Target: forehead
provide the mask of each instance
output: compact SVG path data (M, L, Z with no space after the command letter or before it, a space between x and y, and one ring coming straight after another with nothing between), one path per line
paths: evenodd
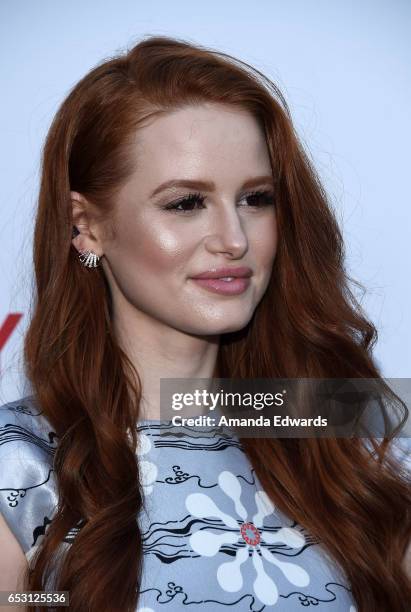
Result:
M264 132L254 116L247 111L214 103L186 107L157 117L148 125L139 129L134 146L137 173L148 179L155 176L159 180L165 180L181 175L184 170L184 178L205 177L203 172L209 172L215 175L224 174L228 171L241 174L270 169L269 157Z

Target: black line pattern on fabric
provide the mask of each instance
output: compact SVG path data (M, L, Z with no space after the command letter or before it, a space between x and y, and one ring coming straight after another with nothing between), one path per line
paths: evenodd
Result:
M54 455L56 446L53 446L58 437L56 433L52 431L48 431L48 442L23 425L14 423L6 423L4 426L0 427L0 446L4 444L19 440L33 444L37 446L51 455ZM23 412L15 409L15 407L8 407L7 410L21 414ZM31 414L28 416L40 416ZM25 411L23 414L28 414Z
M217 574L211 569L207 575L211 585L203 593L197 590L199 581L187 582L189 572L185 569L195 559L208 557L196 545L195 536L229 534L228 542L223 540L215 555L215 564L232 563L239 553L248 565L257 560L266 564L268 552L278 559L278 570L287 578L285 569L281 569L280 558L284 568L297 558L301 557L301 571L305 571L305 551L321 543L295 521L283 516L272 514L257 527L252 525L250 506L245 509L249 518L241 519L242 513L228 511L226 523L217 515L210 514L211 518L202 512L200 500L187 513L186 507L181 514L184 518L149 522L142 533L144 557L152 568L164 566L163 589L149 588L139 593L144 594L150 593L155 599L154 606L156 612L165 605L167 610L191 607L204 609L214 612L224 606L236 610L259 612L270 609L281 609L281 599L273 607L255 592L254 579L247 578L242 591L234 591L222 583L217 582ZM239 440L221 433L221 428L209 428L205 432L183 426L181 436L167 430L169 422L138 427L150 440L152 450L170 448L171 460L161 465L163 480L147 480L148 484L180 485L185 494L184 483L191 481L192 485L188 485L188 498L209 499L222 514L227 506L219 504L219 494L225 493L227 497L220 500L227 503L233 491L223 488L216 475L229 475L228 484L239 482L250 495L248 504L253 503L253 496L262 495L261 484L256 477L254 468L245 463L240 454L228 455L227 469L222 468L218 454L212 471L202 473L200 466L197 474L189 468L191 458L196 461L196 455L179 456L183 450L200 450L207 462L205 452L237 449L245 453ZM56 433L47 430L47 420L40 417L42 412L36 413L20 402L5 408L15 415L12 422L0 427L0 445L16 441L37 447L46 454L51 463L55 453ZM347 596L338 591L338 586L351 593L348 587L338 582L325 582L334 576L328 572L320 581L309 585L292 581L281 591L287 593L290 586L305 590L292 590L287 594L278 593L278 597L288 601L298 609L315 606L329 612L327 605ZM0 489L10 494L6 498L11 509L15 508L28 491L46 485L54 469L50 468L43 482L27 487L12 487ZM46 532L53 519L43 513L43 500L37 509L36 526L28 532L33 534L32 548ZM66 535L63 541L71 545L86 521L81 520ZM276 540L273 535L285 528L293 529L296 533L294 541L283 537ZM258 544L248 540L254 537L240 528L250 524L260 536ZM156 452L151 457L142 446L141 460L147 464L156 463ZM23 512L24 504L20 504L23 513L10 512L17 520L29 518ZM183 578L178 577L182 560ZM206 594L212 594L215 598L201 599ZM177 576L172 583L170 577L176 570ZM212 589L219 584L223 591ZM199 490L211 491L209 496ZM190 599L190 592L198 596ZM143 603L150 608L150 600ZM176 457L172 455L173 450L177 451ZM200 465L204 465L200 454ZM168 471L163 471L168 464Z
M280 595L280 597L286 599L294 597L297 597L301 605L305 607L308 607L312 605L316 606L320 603L329 603L337 600L337 594L331 588L330 590L330 585L334 585L342 588L347 592L351 593L353 591L345 585L337 582L329 582L324 585L325 590L329 592L333 596L328 599L324 599L318 598L312 595L307 594L300 591L293 591L286 595Z
M245 599L250 598L249 608L250 612L261 612L267 608L264 604L260 607L254 607L257 603L255 597L250 593L245 594L231 602L225 602L215 599L206 599L194 601L190 601L187 593L181 585L177 585L173 582L168 582L165 592L157 588L140 591L141 595L151 592L157 592L156 603L166 605L173 601L177 595L183 595L182 599L179 598L179 604L186 606L195 606L209 603L229 607L236 606ZM325 590L333 596L327 599L323 599L300 591L293 591L285 595L279 595L280 598L287 599L295 597L302 608L317 606L321 603L330 603L337 600L337 595L334 590L330 589L330 585L335 585L351 593L352 591L343 584L336 582L329 582L324 585ZM165 596L169 599L160 599ZM276 604L276 607L280 611Z
M33 541L31 545L33 547L36 543L37 539L41 536L45 534L47 526L53 521L46 516L44 516L43 520L43 524L41 525L36 526L33 531Z
M163 563L170 564L182 558L197 558L202 555L196 554L189 545L188 539L196 531L193 527L200 525L199 530L210 529L215 533L222 532L238 533L243 522L237 518L238 529L228 527L219 519L200 519L189 514L180 520L176 519L163 523L157 522L151 523L148 529L142 534L144 555L153 555ZM314 537L308 537L307 530L293 521L288 527L296 529L304 536L305 543L298 550L279 542L271 544L261 541L259 545L274 554L290 558L298 557L308 548L319 543ZM219 552L234 558L238 549L248 547L239 534L237 544L225 544L220 547ZM263 530L270 533L278 533L285 525L279 525L274 527L264 525ZM178 539L178 544L173 543ZM174 522L174 526L169 525ZM178 548L178 551L172 550Z
M181 470L181 466L177 465L173 465L172 469L176 476L168 476L163 480L157 479L155 482L163 484L178 484L183 483L191 479L197 479L197 483L200 488L207 489L211 489L219 486L217 482L210 485L205 485L201 483L202 477L196 474L190 474ZM253 478L250 482L245 476L241 474L237 474L236 477L240 480L244 481L249 485L256 485L255 472L255 468L249 468Z
M231 447L236 447L244 453L244 451L240 443L234 440L228 440L221 438L209 444L194 442L179 440L154 440L153 443L156 448L162 448L166 447L185 450L202 451L221 451Z
M244 453L241 443L235 438L224 433L220 427L203 427L199 428L184 426L178 426L178 428L173 428L170 421L166 423L156 424L138 427L137 429L144 432L153 439L153 444L155 448L169 447L174 448L180 448L186 450L223 450L229 447L236 447ZM199 444L198 440L209 438L211 442L207 444L205 443ZM172 426L173 431L169 430Z
M31 416L38 416L43 413L42 412L34 413L33 412L27 405L23 404L18 404L14 406L7 406L6 408L9 410L24 414Z
M35 545L38 538L46 533L47 526L53 522L53 518L51 519L46 515L43 520L43 524L35 527L33 531L33 541L31 547ZM81 529L84 525L86 521L82 518L75 527L70 528L68 532L64 538L63 537L63 542L67 543L71 545Z
M162 589L154 588L146 589L140 592L141 595L151 592L158 592L155 602L162 605L166 605L173 601L177 595L183 595L183 599L178 598L179 604L186 606L196 606L209 603L214 604L216 603L222 606L232 607L235 610L239 603L249 598L250 598L249 612L261 612L267 608L264 604L257 608L253 606L256 604L255 596L250 593L245 594L231 602L224 602L214 599L188 600L188 595L181 585L177 585L173 582L168 582L167 587L163 594ZM159 599L163 596L169 598L164 600ZM214 612L214 607L209 607L210 611Z
M174 436L178 435L186 437L214 437L218 435L222 436L231 437L227 434L224 435L223 428L216 426L217 427L205 426L194 426L182 425L174 426L171 420L158 423L152 422L148 425L137 425L137 429L143 429L156 430L160 433L157 435L164 435L164 432ZM173 432L169 431L172 427Z
M0 492L5 491L13 491L6 498L9 502L9 506L13 508L18 506L19 501L18 497L23 498L26 496L27 491L38 488L48 482L51 474L55 470L52 468L50 468L47 475L46 479L39 483L35 485L27 487L26 488L22 487L17 489L13 487L7 488L0 488Z
M80 520L77 525L69 529L68 533L66 535L63 540L64 542L69 544L71 545L82 528L86 523L87 521L84 519L80 519Z

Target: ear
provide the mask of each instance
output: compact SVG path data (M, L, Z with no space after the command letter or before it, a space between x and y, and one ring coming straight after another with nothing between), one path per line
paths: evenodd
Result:
M83 195L74 191L70 191L72 210L72 225L78 230L72 235L76 234L72 240L72 244L79 252L92 251L102 257L102 248L97 236L92 232L89 221L91 208L89 203Z

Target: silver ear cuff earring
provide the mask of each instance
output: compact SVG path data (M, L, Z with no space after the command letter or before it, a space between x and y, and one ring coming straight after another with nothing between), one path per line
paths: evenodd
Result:
M79 253L79 259L82 264L87 267L94 268L98 267L99 265L100 256L91 251L84 251Z
M101 257L91 251L80 251L79 255L79 259L82 264L87 267L91 268L95 268L99 266L99 262ZM73 238L77 236L80 233L74 225L72 235Z

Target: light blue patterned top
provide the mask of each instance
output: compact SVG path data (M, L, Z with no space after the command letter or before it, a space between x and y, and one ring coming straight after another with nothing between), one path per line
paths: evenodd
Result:
M326 612L356 612L355 603L343 572L304 527L281 513L272 503L264 491L238 439L212 427L195 428L179 427L177 432L167 421L145 421L138 424L141 442L137 452L142 476L147 511L143 510L139 517L143 535L144 565L138 612L195 610L210 611L234 610L238 612L272 610L283 612L311 609ZM58 439L31 396L0 406L0 510L29 560L52 522L57 503L53 459ZM408 471L411 466L410 441L399 437L395 450ZM71 545L78 532L78 526L68 533L62 544L63 548Z

